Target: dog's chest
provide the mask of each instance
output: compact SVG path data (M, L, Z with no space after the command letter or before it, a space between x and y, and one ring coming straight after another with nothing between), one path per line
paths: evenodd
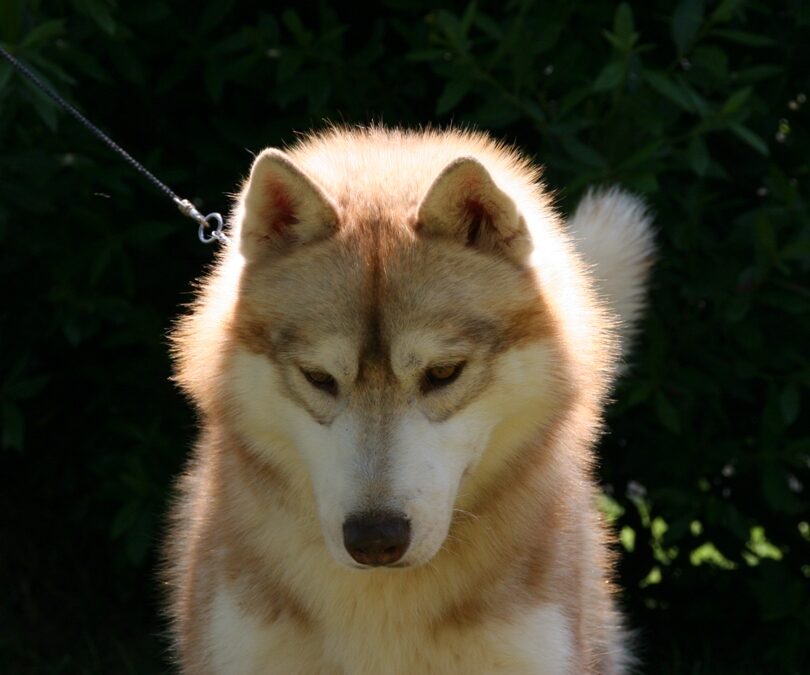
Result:
M373 612L348 624L338 625L328 621L318 626L305 627L288 618L281 618L268 623L246 614L226 591L221 590L212 605L211 624L210 661L213 673L227 675L409 675L416 673L443 675L461 674L468 675L563 675L570 672L571 638L563 615L556 607L544 606L511 621L493 620L472 628L438 628L413 622L402 624Z

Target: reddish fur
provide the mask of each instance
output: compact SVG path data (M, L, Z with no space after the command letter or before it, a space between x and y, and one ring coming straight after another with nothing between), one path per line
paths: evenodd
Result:
M265 181L265 187L267 202L266 212L264 217L267 225L273 234L289 237L290 227L299 222L295 214L295 204L287 186L283 182L269 178Z
M576 344L554 301L530 271L513 272L520 297L501 298L495 288L487 299L505 330L499 350L544 341L555 353L555 369L550 378L555 409L545 427L509 458L488 458L498 470L471 477L457 503L464 513L456 514L447 541L429 565L397 571L397 585L383 584L380 576L368 577L383 599L394 599L406 618L424 623L426 633L438 642L496 617L506 620L525 608L548 602L561 607L571 626L577 660L570 673L608 675L617 672L608 653L622 628L611 602L610 559L602 539L603 526L594 514L591 445L598 431L616 350L608 328L593 331L590 342ZM300 522L302 540L317 545L319 532L308 482L254 453L239 434L239 410L221 394L234 353L240 348L270 355L271 345L265 326L271 317L283 317L289 303L319 302L267 294L284 259L269 265L250 264L237 270L239 282L223 292L229 273L225 263L211 276L192 315L182 320L174 336L179 381L202 410L204 431L190 472L183 482L167 551L174 629L185 673L206 674L205 632L211 591L223 578L247 583L237 599L244 610L270 623L287 616L304 631L318 632L318 601L307 597L305 580L296 586L285 582L261 549L257 523L250 519L248 506L264 513L284 513ZM370 323L379 323L387 285L398 284L395 261L424 247L425 269L458 252L441 238L425 243L415 212L431 176L402 182L400 195L374 187L375 177L318 173L324 151L329 158L330 144L352 146L347 134L337 131L314 137L292 151L291 156L324 181L324 189L339 206L339 229L328 242L312 245L325 247L324 262L343 256L364 268L356 287L347 285L356 312L367 311ZM263 185L269 198L267 220L275 234L285 234L298 224L295 202L284 183L270 180ZM522 181L523 197L547 212L546 199L535 183L537 174L523 159L511 153L501 162ZM489 231L489 211L480 199L469 197L463 204L472 222ZM314 260L321 282L333 286L346 283L347 267L330 268ZM584 281L586 320L608 324ZM480 143L484 157L506 152L481 137L454 137L459 144ZM549 210L547 228L560 238L557 220ZM460 308L444 304L437 309L450 317ZM428 591L434 600L429 607L415 601ZM359 191L359 180L367 180L374 190ZM357 142L368 142L380 130L371 130ZM474 245L485 233L466 232ZM214 311L220 293L224 295L223 309ZM403 277L421 273L417 269L400 271ZM544 282L565 287L565 279ZM325 314L332 308L314 305Z

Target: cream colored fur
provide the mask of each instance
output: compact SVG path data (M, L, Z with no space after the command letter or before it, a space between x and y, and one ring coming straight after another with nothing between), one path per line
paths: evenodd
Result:
M636 321L642 312L645 300L644 281L652 261L654 248L651 226L651 216L642 202L628 193L615 188L605 190L589 190L581 201L568 224L570 230L583 257L592 267L592 273L598 282L598 288L604 299L620 319L625 349L634 330Z
M415 132L376 128L331 130L306 138L288 151L268 150L257 157L231 222L232 239L174 336L178 381L201 411L201 438L182 484L167 545L167 581L177 658L183 673L199 675L248 674L408 675L413 674L618 675L628 662L621 620L613 605L606 537L594 500L590 449L600 430L602 407L618 368L621 345L640 309L650 245L646 217L637 201L620 191L589 195L570 224L578 250L544 193L535 168L516 152L480 134L452 130ZM342 524L349 515L365 510L397 511L410 521L411 541L397 568L367 568L355 562L343 545ZM436 388L425 378L432 367L463 363L453 384ZM334 388L316 387L306 373L332 376Z

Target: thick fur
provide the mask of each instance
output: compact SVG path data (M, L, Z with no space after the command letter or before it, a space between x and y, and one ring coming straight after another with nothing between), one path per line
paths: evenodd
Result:
M622 344L641 308L650 241L646 212L636 199L616 190L588 195L573 219L573 238L543 193L538 170L517 152L475 132L403 130L334 128L304 139L287 151L267 150L257 158L237 204L229 243L173 336L178 380L200 411L201 436L181 485L167 544L169 608L180 671L193 675L566 674L617 675L628 663L621 619L613 603L605 529L595 505L591 451L601 425L602 408L619 366ZM399 567L364 568L342 547L341 524L352 512L394 510L408 517L413 536ZM426 389L425 373L435 365L464 364L452 385ZM310 371L333 375L336 389L327 393L306 380Z
M643 203L631 195L616 188L605 190L590 190L581 201L569 222L569 228L583 257L592 267L592 271L597 280L601 297L621 320L622 346L626 351L644 305L645 297L644 282L653 259L653 243L651 231L651 219Z

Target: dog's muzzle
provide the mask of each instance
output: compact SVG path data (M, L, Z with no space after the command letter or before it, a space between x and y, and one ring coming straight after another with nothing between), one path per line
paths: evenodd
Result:
M410 544L410 522L400 513L370 512L350 515L343 524L343 534L345 548L354 560L364 565L373 566L392 565L402 558Z

